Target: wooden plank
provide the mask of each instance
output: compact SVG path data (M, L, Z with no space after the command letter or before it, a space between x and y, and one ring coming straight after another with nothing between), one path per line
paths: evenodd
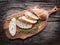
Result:
M19 0L18 1L25 2L55 2L55 0ZM12 0L13 1L17 1L17 0ZM9 0L7 0L9 1L11 1Z
M36 44L34 43L41 45L39 44L45 45L43 44L45 43L49 45L48 43L50 43L52 45L52 41L55 45L55 41L57 43L56 39L57 40L60 40L59 38L60 36L60 22L48 22L46 28L38 34L29 38L27 38L27 39L23 41L19 39L13 41L8 39L5 35L3 30L0 30L0 35L1 33L0 37L0 39L1 37L0 42L5 42L4 44L8 45L6 44L10 43L9 45L13 44L12 43L18 45L15 43L18 43L19 45L22 44L28 45L26 44L30 45L28 44L32 45L30 44ZM4 43L0 43L2 44ZM41 42L42 43L40 43L40 42Z
M60 22L56 22L58 21L54 22L49 22L47 23L47 27L40 33L25 40L21 40L19 39L15 40L11 40L6 37L4 32L2 28L4 27L0 27L0 44L3 45L18 45L16 44L21 45L60 45L60 38L59 40L60 36ZM58 13L54 15L54 14L52 15L51 16L48 20L48 21L51 20L49 21L53 20L54 21L55 20L59 20L60 18L58 19L59 15L60 17L60 13L58 11ZM1 9L5 10L0 13L4 12L2 13L4 13L4 16L7 9L3 8ZM60 7L60 4L57 4L58 7ZM2 23L1 21L1 25L4 25ZM13 11L15 10L11 9L9 10L13 10ZM55 18L56 16L58 18L56 18ZM33 2L32 4L34 4ZM53 16L54 16L55 16L54 18ZM12 0L10 0L10 1L11 1ZM58 1L59 3L59 0ZM50 1L50 3L51 3L51 2ZM53 3L53 2L52 1L52 3ZM47 4L48 4L48 3L47 2ZM16 8L15 7L15 9L16 9Z
M24 9L22 10L29 8L27 7L31 7L38 4L39 5L42 7L44 7L48 8L48 9L53 7L55 4L54 3L50 3L38 2L24 2L26 3L22 2L20 3L10 3L5 7L4 7L1 9L5 11L5 12L1 11L4 12L1 14L4 14L6 12L6 13L9 12L8 14L11 14L16 12L22 9ZM60 7L58 11L58 12L55 13L51 15L49 19L47 20L50 21L59 21L60 19Z
M29 44L27 45L31 44L29 45L34 44L35 44L38 45L36 44L41 45L39 44L43 45L47 45L45 44L49 45L55 45L59 40L60 42L59 36L60 38L60 22L48 22L47 27L41 32L37 35L32 37L25 40L24 43L25 45ZM56 40L57 40L57 41L56 42ZM53 43L54 44L52 44L52 43Z
M49 17L48 22L60 22L60 17L58 18L50 18Z

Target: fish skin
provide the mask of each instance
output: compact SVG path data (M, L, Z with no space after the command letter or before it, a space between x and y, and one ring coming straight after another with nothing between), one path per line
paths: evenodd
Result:
M15 36L16 32L16 19L14 18L12 18L9 24L9 33L12 35L10 36Z

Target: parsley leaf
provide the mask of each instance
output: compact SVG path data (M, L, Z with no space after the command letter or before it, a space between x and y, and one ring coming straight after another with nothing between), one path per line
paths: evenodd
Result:
M25 30L21 29L17 31L20 33L20 32L23 33L28 33L26 34L31 33L34 31L32 30Z

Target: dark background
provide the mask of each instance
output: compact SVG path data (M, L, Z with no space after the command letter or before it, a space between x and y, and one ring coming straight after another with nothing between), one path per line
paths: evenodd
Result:
M58 0L0 0L0 45L60 45L60 1ZM55 13L51 15L49 19L48 20L47 27L42 31L38 34L29 38L25 39L26 40L18 39L12 40L6 37L3 27L4 21L6 17L6 16L19 11L26 9L29 7L34 6L32 5L37 5L38 3L41 7L45 7L49 9L55 6L57 6L59 10Z

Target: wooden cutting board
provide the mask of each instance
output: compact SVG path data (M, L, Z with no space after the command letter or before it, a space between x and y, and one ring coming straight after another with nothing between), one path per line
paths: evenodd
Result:
M16 33L16 35L15 36L11 36L9 32L7 24L9 23L5 23L4 25L4 29L6 36L10 39L15 39L20 38L21 39L25 39L32 36L41 32L45 27L47 23L46 19L45 21L41 21L39 24L38 31L34 33L28 33L30 34L22 33ZM11 16L20 15L18 14L23 14L24 11L22 11L17 13L16 13L9 16L9 17Z

